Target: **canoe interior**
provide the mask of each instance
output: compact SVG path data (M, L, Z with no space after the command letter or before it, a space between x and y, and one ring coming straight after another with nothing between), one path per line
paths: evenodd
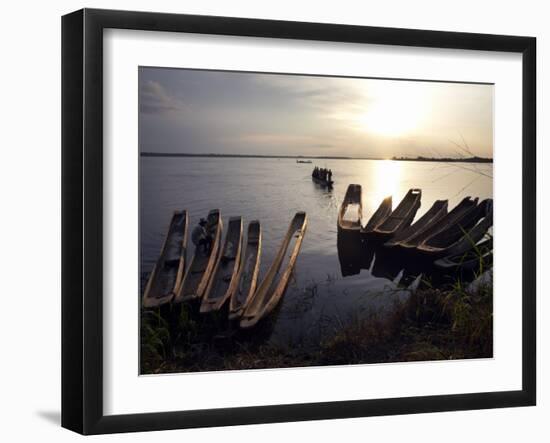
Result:
M386 243L385 246L393 246L402 241L405 241L409 238L425 229L428 225L438 223L448 212L448 200L437 200L428 211L413 224L396 233L391 240Z
M174 212L158 259L149 277L143 297L143 303L145 307L154 307L170 301L181 281L185 267L186 250L188 226L188 214L186 210Z
M283 295L286 288L299 252L305 232L307 224L307 217L305 212L298 212L292 220L278 252L274 260L267 273L254 294L243 314L240 324L241 328L247 328L253 326L260 320L269 314L279 302Z
M493 243L493 239L489 238L473 246L463 253L439 259L434 262L435 266L441 269L448 269L461 267L467 269L471 269L479 265L482 259L484 265L489 265L492 263Z
M237 287L230 300L230 307L229 318L232 319L240 317L248 302L251 298L256 289L260 263L261 249L261 226L259 221L255 220L249 223L247 233L247 237L245 249L240 268Z
M220 210L213 210L209 212L207 219L207 230L213 237L212 246L209 253L202 252L202 248L196 247L193 257L186 272L180 288L177 292L173 302L178 303L184 301L202 297L217 258L220 245L223 225Z
M362 189L361 185L355 184L350 184L348 187L339 211L338 218L338 228L345 230L358 230L361 228L362 212Z
M381 225L390 215L392 211L392 196L389 196L384 199L380 205L369 220L365 227L364 227L363 231L367 233L371 232Z
M206 290L202 299L201 312L205 312L219 309L236 288L236 279L239 269L241 254L243 227L243 222L242 217L230 217L228 224L227 231L224 243L216 263Z
M382 223L372 232L383 234L393 234L399 230L410 225L420 207L422 194L420 189L410 189L396 208L383 223Z
M464 247L468 247L476 243L485 233L489 227L487 223L492 223L492 200L488 199L483 201L472 210L467 212L455 223L450 225L445 229L425 240L418 248L427 252L439 252L453 245L460 240L464 238ZM482 218L485 221L476 229L472 229ZM472 238L473 235L479 238ZM460 253L460 251L455 252Z
M478 199L471 200L471 197L466 197L454 208L446 215L437 221L430 223L424 228L405 240L398 243L398 245L407 248L414 248L418 246L427 239L457 222L466 214L470 211L475 210Z

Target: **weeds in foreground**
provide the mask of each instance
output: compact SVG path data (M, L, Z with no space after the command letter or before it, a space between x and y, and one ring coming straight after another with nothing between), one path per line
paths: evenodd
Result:
M290 347L275 346L262 339L263 332L259 329L247 334L233 329L220 318L213 317L198 323L189 307L184 306L177 316L179 333L173 342L169 338L167 323L155 313L146 313L147 321L161 327L159 331L153 328L150 323L142 323L142 372L147 373L250 369L310 366L475 358L488 358L493 356L493 301L492 284L480 286L474 291L468 291L460 281L443 289L437 289L425 286L411 295L405 302L396 302L392 309L384 316L374 313L367 317L357 318L350 324L340 323L332 335L323 341L315 349L307 349L298 343Z

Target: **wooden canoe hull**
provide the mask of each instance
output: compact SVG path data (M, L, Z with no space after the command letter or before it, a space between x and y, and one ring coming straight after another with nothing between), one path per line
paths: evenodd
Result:
M466 197L446 215L440 219L430 223L422 229L407 239L399 242L395 245L405 250L409 250L416 249L421 243L452 225L458 222L464 217L468 216L469 213L476 210L478 198L472 200L471 197Z
M185 269L187 238L188 236L188 213L185 211L175 211L173 215L158 259L150 275L146 285L143 297L143 306L147 308L151 308L160 306L171 301L183 278Z
M207 220L208 224L208 228L213 238L212 247L209 255L205 256L203 252L196 246L195 252L180 286L173 299L173 303L178 303L195 300L200 300L204 294L219 254L223 225L220 210L213 210L209 212Z
M332 188L334 183L334 181L326 181L312 176L312 180L317 184L323 187Z
M249 223L247 234L247 239L246 246L242 260L240 270L237 279L237 288L231 296L228 316L229 320L235 320L241 317L256 289L259 272L261 256L262 239L261 226L259 221L255 220Z
M392 247L396 246L401 242L406 240L422 231L429 226L437 223L448 214L448 200L437 200L427 212L416 222L398 233L390 240L383 245L386 247Z
M358 184L350 184L348 187L342 203L339 210L337 222L338 232L341 233L359 233L361 229L362 215L362 187ZM346 211L350 205L358 205L358 214L356 220L346 220L345 217Z
M479 269L482 261L485 266L492 264L493 244L493 240L489 239L474 246L469 250L457 255L453 255L438 259L433 264L440 270L447 271L462 269L469 271Z
M238 282L237 278L240 268L243 228L243 222L242 217L230 217L228 224L225 241L217 260L208 284L203 296L199 312L204 313L219 310L223 305L232 295L236 290Z
M410 189L399 204L386 219L386 220L374 229L369 234L378 238L388 239L411 224L421 204L421 197L422 193L420 189Z
M382 202L362 230L362 234L363 233L367 234L373 231L379 226L391 215L392 209L392 196L387 196Z
M305 212L298 212L294 217L284 238L280 248L268 272L254 294L245 311L241 319L240 324L240 328L249 328L254 326L262 319L270 314L280 301L285 291L296 262L304 237L307 225L307 216ZM291 249L288 261L278 280L276 280L290 244L293 238L295 239L294 245Z
M492 199L488 199L481 202L475 209L464 216L455 224L427 239L416 248L421 254L436 257L441 257L447 255L457 255L465 252L473 247L486 233L493 223L492 212Z

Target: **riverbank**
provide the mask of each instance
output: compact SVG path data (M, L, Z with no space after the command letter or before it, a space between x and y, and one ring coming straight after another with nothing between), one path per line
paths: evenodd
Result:
M206 321L195 318L187 306L179 313L164 314L154 311L142 311L142 373L148 374L314 366L436 360L449 360L493 357L493 299L492 282L488 282L469 292L458 283L441 289L430 288L428 284L414 293L404 302L396 305L383 318L376 314L354 323L340 326L314 349L306 349L297 344L287 348L271 345L265 341L265 335L269 333L269 323L252 334L244 334L226 328L221 317L213 317Z

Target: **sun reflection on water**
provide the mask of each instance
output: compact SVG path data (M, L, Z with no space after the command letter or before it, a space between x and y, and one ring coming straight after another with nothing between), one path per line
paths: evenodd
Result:
M400 192L400 187L402 168L401 162L389 160L375 162L375 165L373 177L369 180L370 184L369 188L364 191L364 204L367 210L364 216L370 216L378 207L382 200L388 196L393 196L393 207L395 208L399 202L401 197Z

